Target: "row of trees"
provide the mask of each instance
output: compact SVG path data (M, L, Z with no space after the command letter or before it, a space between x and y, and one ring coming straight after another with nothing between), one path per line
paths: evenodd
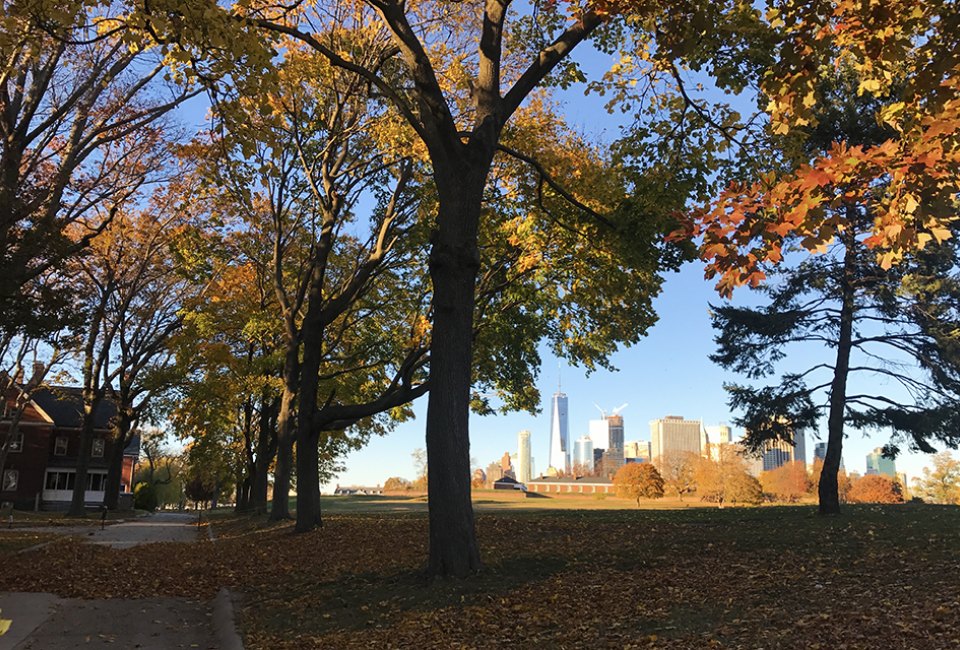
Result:
M421 3L363 0L284 5L246 1L202 6L183 1L98 3L74 0L65 4L15 3L2 27L6 70L0 240L12 315L8 331L52 344L69 331L66 314L84 313L78 346L86 411L107 393L119 400L128 368L114 372L129 322L103 320L108 307L164 297L141 288L125 295L114 272L95 268L80 311L63 308L66 261L81 263L115 222L186 219L184 229L161 226L174 275L189 293L171 302L175 315L160 328L171 345L153 344L177 377L164 403L176 427L213 466L230 466L242 488L240 502L263 510L269 468L276 476L272 517L286 517L290 483L298 481L297 530L320 524L318 483L345 450L409 415L408 402L431 390L426 421L430 515L430 571L461 576L481 567L469 494L469 409L535 408L539 341L576 364L603 365L620 343L635 343L655 318L650 304L663 276L689 253L689 235L702 237L702 254L723 278L722 289L764 278L758 265L782 259L785 237L797 232L807 250L840 238L843 250L881 248L880 270L931 242L947 240L956 188L956 6L944 2L876 14L860 2L779 2L765 14L743 2L564 1L513 9L508 1ZM630 133L608 152L583 140L551 108L547 87L581 82L585 76L568 57L588 39L619 62L593 89L610 94L612 107L637 117ZM805 322L835 316L838 355L829 389L830 444L819 496L825 513L838 508L836 482L846 405L844 386L851 348L856 264L863 254L844 255L839 308L793 319ZM159 119L202 86L213 100L214 127L186 146ZM788 400L749 419L754 437L783 437L781 427L805 424L811 391L786 380ZM709 76L720 90L757 97L766 112L746 118L694 96L689 71ZM891 126L896 135L830 130L836 94ZM690 203L710 203L713 179L739 179L669 245L660 236ZM941 343L949 340L951 308L924 279L932 320L919 326ZM915 443L948 431L944 426L902 428L899 413L870 406L856 417L909 431ZM932 370L928 405L952 398L952 372ZM187 166L148 198L140 192L173 160ZM843 70L851 83L820 83L822 70ZM86 426L77 486L91 440ZM925 409L908 409L911 418L932 422ZM127 247L103 247L126 262ZM59 306L60 320L41 317Z
M740 452L730 447L724 447L717 460L693 455L683 456L672 462L655 465L646 463L632 463L625 465L614 475L613 482L618 496L636 499L639 506L641 498L662 498L666 493L679 497L694 496L703 501L717 504L721 507L727 504L742 504L755 505L765 502L795 503L808 498L816 491L823 465L818 459L809 474L804 463L790 462L774 470L762 472L758 478L749 473L746 461ZM880 475L849 475L841 471L839 484L841 501L855 503L903 503L905 490L896 479Z

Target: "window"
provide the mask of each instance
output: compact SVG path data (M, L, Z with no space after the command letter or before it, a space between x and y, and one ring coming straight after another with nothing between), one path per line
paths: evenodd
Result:
M105 442L103 438L98 438L93 440L92 451L92 457L97 458L101 458L104 456L104 452Z
M90 473L87 477L87 491L104 491L106 483L106 475L98 473Z
M68 438L64 436L60 436L55 439L55 443L54 456L64 456L67 454L68 444Z
M75 472L69 472L48 471L46 475L45 488L49 490L72 490L75 484Z
M2 491L16 491L18 484L18 470L7 470L3 472Z
M21 452L23 448L24 436L23 432L19 432L12 434L11 440L10 438L8 449L10 453L16 453Z

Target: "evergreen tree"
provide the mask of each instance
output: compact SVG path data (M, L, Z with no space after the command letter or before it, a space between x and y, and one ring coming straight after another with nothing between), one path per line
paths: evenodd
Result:
M870 194L835 185L832 200L817 207L830 213L823 227L832 229L833 240L821 254L810 256L795 264L788 261L769 271L769 281L756 289L768 299L761 307L714 306L712 316L718 348L711 360L754 381L774 374L776 367L789 360L792 368L771 385L728 385L731 407L742 413L734 422L747 429L747 446L757 450L770 440L793 441L793 432L813 427L824 412L828 421L828 445L819 484L820 513L829 514L839 512L838 477L845 427L860 429L889 428L893 433L885 451L896 456L901 444L932 453L931 438L955 447L959 441L955 403L960 395L960 363L956 340L960 279L957 275L954 239L926 248L893 269L864 242L872 234L876 206L871 203ZM857 95L853 78L841 72L826 80L823 96L829 98L816 125L794 149L793 159L781 159L779 165L800 167L838 143L865 148L879 146L897 135L886 126L861 116L876 114L878 99ZM863 372L885 380L868 394L848 389L848 378ZM817 346L833 350L833 360L824 362L820 354L808 354ZM802 357L812 361L795 369Z

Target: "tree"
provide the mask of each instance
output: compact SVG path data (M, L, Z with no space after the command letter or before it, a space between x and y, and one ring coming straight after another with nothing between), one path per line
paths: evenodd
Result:
M622 466L615 474L613 481L618 497L635 499L639 508L641 498L652 499L661 498L664 494L664 481L655 467L648 463L629 463Z
M874 252L884 269L930 244L948 239L955 211L960 153L955 146L960 115L960 65L957 61L957 3L937 1L917 5L904 2L886 5L884 11L850 0L827 5L791 0L768 10L765 28L766 51L754 73L772 133L792 137L817 129L833 99L821 80L830 70L849 69L854 95L865 100L861 114L864 124L886 125L889 134L881 141L869 144L837 140L804 165L762 170L766 173L733 180L704 214L697 215L693 232L705 235L702 251L709 277L719 276L718 288L727 295L736 286L763 279L762 262L779 262L789 235L806 251L820 251L834 236L830 206L835 200L835 185L840 184L854 203L870 203L875 220L863 244ZM932 67L927 62L935 60L943 63Z
M5 270L0 279L0 330L38 334L55 331L66 325L75 306L70 284L48 282L49 272L58 270L63 261L81 251L144 186L162 178L163 160L172 154L172 141L163 117L195 92L164 81L162 58L133 33L122 38L115 32L99 31L100 24L124 10L119 3L108 5L84 2L66 2L55 7L29 3L15 3L6 8L0 39L3 62L0 66L0 133L4 134L0 146L0 265Z
M853 481L848 496L849 501L855 503L877 503L886 504L903 503L902 489L898 481L884 475L876 474L868 474Z
M321 524L318 468L324 458L333 458L360 444L374 431L385 432L394 421L410 416L404 406L427 390L421 369L427 358L427 330L421 326L429 307L421 277L410 258L423 244L418 241L416 191L410 158L383 131L396 135L380 101L368 94L366 81L354 74L331 66L327 60L295 40L284 44L285 55L275 88L265 88L254 102L241 96L232 105L219 107L229 133L213 145L225 154L212 166L219 190L227 188L232 205L254 234L263 238L272 254L264 261L282 320L282 391L277 420L278 450L272 519L286 517L293 439L297 438L297 530L303 532ZM371 61L381 58L375 43L358 42ZM367 215L359 208L367 201L373 204Z
M941 452L932 458L933 467L923 467L922 476L915 479L915 493L925 501L940 504L955 504L960 505L960 462L955 459L950 452Z
M794 503L810 492L810 484L805 465L801 460L786 463L777 469L761 472L760 481L764 492L779 501Z
M77 293L86 303L86 330L80 352L83 414L76 482L69 512L73 516L83 515L87 469L92 442L95 410L106 397L111 397L116 407L113 423L113 453L109 461L108 480L113 482L105 491L104 504L113 510L117 507L124 448L131 439L136 425L148 406L152 395L171 379L162 374L169 358L167 343L181 325L182 312L202 290L179 261L174 253L179 246L196 244L192 237L187 244L180 240L189 225L172 192L159 192L141 212L128 208L118 210L109 223L83 254L71 262L77 274Z
M740 447L729 444L716 445L716 459L704 457L696 459L694 466L694 479L697 494L703 500L717 503L721 508L727 502L759 503L756 498L760 491L759 483L747 473L745 460L740 452Z
M401 477L389 477L384 483L383 489L384 493L397 492L405 492L412 489L410 481Z
M691 493L696 489L695 470L699 457L696 453L688 452L678 452L672 451L664 454L656 460L654 464L663 478L665 488L679 497L682 502L684 494Z
M856 174L822 177L816 184L819 201L806 207L823 215L818 236L822 253L780 266L781 250L771 251L764 268L771 274L768 284L759 285L765 271L756 270L755 283L769 303L757 309L725 305L712 308L718 350L710 359L753 380L769 376L791 350L800 350L813 343L834 349L834 360L821 363L819 359L795 371L787 372L771 386L729 385L731 407L744 413L734 421L748 430L746 445L757 450L770 440L792 441L793 431L812 428L824 413L828 426L827 450L818 488L821 514L839 512L838 476L845 426L860 429L889 428L893 434L887 450L894 455L903 441L915 449L934 451L928 441L936 438L953 447L960 441L953 421L960 392L960 364L951 335L960 319L956 306L960 288L954 266L955 254L953 243L909 254L894 269L868 247L882 205L876 204L887 186L876 186L878 192L863 192ZM857 78L843 66L820 81L817 125L809 128L800 141L780 141L774 168L801 169L837 144L867 151L888 146L898 135L886 124L868 119L896 101L896 96L857 95ZM892 391L865 393L848 391L848 380L859 373L887 377L904 387L903 395ZM716 210L728 219L767 208L744 195L739 198L724 197ZM718 255L723 219L706 218L704 251ZM783 241L806 247L809 242L796 241L789 228L775 221L768 226ZM887 364L889 354L905 356L913 366Z
M732 474L725 486L725 497L728 502L736 504L741 503L752 505L758 505L763 502L763 489L761 483L754 477L745 471L739 471Z

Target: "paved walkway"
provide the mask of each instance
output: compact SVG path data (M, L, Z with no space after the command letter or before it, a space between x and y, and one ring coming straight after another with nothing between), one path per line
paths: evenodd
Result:
M10 630L0 638L0 650L71 650L75 648L138 648L144 650L183 648L215 649L242 648L235 631L229 595L223 590L213 602L200 602L179 598L85 600L60 598L51 594L0 592L0 618L12 620ZM87 533L87 541L122 549L141 544L170 541L188 543L198 540L195 514L159 513L129 522L113 525Z
M2 617L13 621L8 633L0 637L0 650L72 650L76 648L136 648L146 650L160 650L178 648L218 649L222 647L214 633L212 623L213 609L211 604L176 598L87 600L59 598L50 594L22 593L1 593L0 608Z
M197 540L197 516L189 513L173 513L161 512L127 522L106 526L102 531L98 528L88 535L87 541L116 548L128 548L136 545L157 542L192 542Z

